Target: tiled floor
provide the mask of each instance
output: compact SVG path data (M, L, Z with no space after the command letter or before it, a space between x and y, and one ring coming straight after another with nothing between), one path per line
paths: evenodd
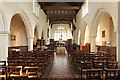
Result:
M53 65L52 65L48 75L47 78L51 78L49 79L54 78L66 78L64 79L69 78L74 78L72 71L70 68L70 63L69 65L68 57L67 53L63 54L58 53L57 55L55 52L55 55Z

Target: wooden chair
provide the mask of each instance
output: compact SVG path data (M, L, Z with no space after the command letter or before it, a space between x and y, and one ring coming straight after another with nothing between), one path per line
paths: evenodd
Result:
M82 78L83 78L83 76L85 73L87 69L91 69L92 67L92 62L81 62L81 66L80 64L81 67L79 69L79 76L77 77Z
M117 69L118 67L118 62L116 61L107 61L106 65L107 63L107 68L110 69Z
M27 79L27 75L26 74L22 72L22 68L24 67L21 66L10 66L8 67L10 71L9 72L8 80L16 79L15 80Z
M86 72L86 79L89 80L102 80L102 69L87 69Z
M23 68L26 70L26 74L28 75L28 79L39 79L41 77L42 73L40 72L39 71L39 67L38 66L34 67L27 67L27 66Z
M18 61L16 57L8 57L8 62L7 60L8 66L18 66Z
M93 68L98 69L104 69L106 61L94 61L93 64Z
M105 69L105 80L111 79L109 80L115 80L119 79L119 75L118 77L119 73L118 73L120 70L118 69Z
M7 78L7 74L8 76L7 71L6 61L0 61L0 80L6 80Z

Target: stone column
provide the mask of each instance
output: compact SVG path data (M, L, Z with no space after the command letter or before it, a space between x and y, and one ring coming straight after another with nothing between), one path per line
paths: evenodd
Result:
M120 67L120 31L117 31L116 36L117 34L117 49L116 58L119 64Z
M7 31L2 31L4 32L0 32L0 60L3 61L7 61L8 53L8 34L11 32Z
M116 36L117 41L116 46L117 48L116 59L118 62L118 66L120 66L120 21L119 23L120 17L120 2L118 2L118 25L116 25L117 27L115 29L117 37Z
M90 46L91 52L96 52L96 36L90 36Z
M32 51L33 49L33 37L28 37L28 51Z
M81 39L81 44L83 47L84 43L85 38L83 36Z

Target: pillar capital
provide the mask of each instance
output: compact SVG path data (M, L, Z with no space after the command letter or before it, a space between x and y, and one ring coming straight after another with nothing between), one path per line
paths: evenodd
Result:
M10 34L10 31L0 31L0 34Z
M31 36L27 36L27 38L31 38L31 39L35 37Z
M98 36L94 35L90 35L89 37L92 38L96 38Z

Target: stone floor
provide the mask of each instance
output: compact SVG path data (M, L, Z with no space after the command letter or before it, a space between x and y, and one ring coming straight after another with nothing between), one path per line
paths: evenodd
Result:
M49 79L73 79L74 77L71 67L69 62L67 53L59 54L61 53L55 53L54 56L53 64L52 64L48 74L46 78Z

